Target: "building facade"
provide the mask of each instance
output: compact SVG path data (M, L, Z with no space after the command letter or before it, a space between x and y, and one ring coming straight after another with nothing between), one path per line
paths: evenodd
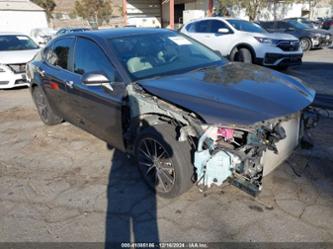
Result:
M160 22L162 27L175 28L183 23L187 16L193 15L193 17L201 17L201 15L208 16L212 14L214 4L214 0L122 0L123 11L123 15L125 19L132 18L136 16L155 16Z
M215 10L221 9L220 1L216 0L122 0L123 14L126 23L126 18L132 18L136 16L155 16L160 22L162 27L175 28L190 20L206 16L211 16ZM257 18L261 20L274 20L274 6L276 7L275 14L278 19L293 17L299 17L303 16L315 19L318 17L331 17L333 14L333 0L322 0L315 3L315 6L309 6L308 1L291 3L286 1L278 3L275 6L272 1L268 1L268 5L258 13ZM237 5L232 6L227 6L228 13L233 17L248 19L245 9Z
M44 10L38 6L27 0L10 0L8 1L0 0L0 32L18 32L23 33L29 35L32 29L39 28L44 28L48 27L47 17Z

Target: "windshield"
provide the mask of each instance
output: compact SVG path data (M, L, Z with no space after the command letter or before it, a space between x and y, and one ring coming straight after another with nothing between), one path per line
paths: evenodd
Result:
M133 80L135 80L170 74L180 73L215 64L225 60L220 57L211 50L189 38L174 32L159 32L161 33L148 34L109 39L110 43L117 55L117 56Z
M236 29L240 31L250 32L261 33L266 33L266 32L260 25L250 22L244 20L230 19L227 21Z
M39 48L38 45L34 42L27 36L23 35L3 35L5 36L0 36L0 51L6 51L25 50L37 49Z
M299 22L295 20L289 20L288 23L290 24L294 27L298 29L309 29L309 26L305 24Z

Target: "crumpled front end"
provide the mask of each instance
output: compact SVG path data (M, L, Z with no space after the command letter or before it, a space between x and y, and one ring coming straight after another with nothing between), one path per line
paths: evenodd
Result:
M317 122L312 120L317 117L305 118L305 112L298 112L291 115L258 123L250 127L216 126L207 127L199 140L197 150L194 155L194 165L196 169L198 184L205 187L210 187L214 184L219 186L227 181L254 196L260 192L262 187L262 178L272 171L290 156L301 140L304 133L304 127L309 128L309 123L315 124Z

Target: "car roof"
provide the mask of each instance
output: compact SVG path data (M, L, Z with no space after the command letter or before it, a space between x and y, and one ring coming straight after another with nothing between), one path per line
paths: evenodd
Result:
M282 23L280 22L285 23L288 21L284 20L277 20L275 21L261 21L258 23L280 23L278 22Z
M240 18L234 17L226 17L222 19L227 20L234 20L245 21L250 22L250 21Z
M128 27L126 28L115 28L99 30L95 30L80 32L71 33L63 35L62 37L69 36L80 36L91 37L99 39L110 39L120 37L131 36L143 34L155 34L159 33L176 32L168 29L144 28L132 28Z
M216 16L214 17L208 17L200 18L192 20L185 24L185 25L196 22L206 20L220 20L225 21L232 20L247 21L249 21L244 19L233 17L226 17Z
M19 36L17 35L24 36L29 36L27 35L22 33L12 32L0 32L0 36L11 35L16 35Z

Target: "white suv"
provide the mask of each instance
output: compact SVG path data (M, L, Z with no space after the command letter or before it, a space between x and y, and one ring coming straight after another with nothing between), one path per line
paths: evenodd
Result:
M30 38L26 35L13 33L0 33L0 89L5 89L22 86L27 86L29 85L26 79L26 63L33 59L35 55L39 50L39 46Z
M239 19L231 18L212 17L196 20L185 24L181 30L182 33L197 40L214 50L219 51L222 55L227 57L233 61L239 61L259 64L267 66L274 66L282 68L286 68L291 65L301 64L302 60L303 52L300 47L298 39L292 35L280 33L269 33L255 23Z

